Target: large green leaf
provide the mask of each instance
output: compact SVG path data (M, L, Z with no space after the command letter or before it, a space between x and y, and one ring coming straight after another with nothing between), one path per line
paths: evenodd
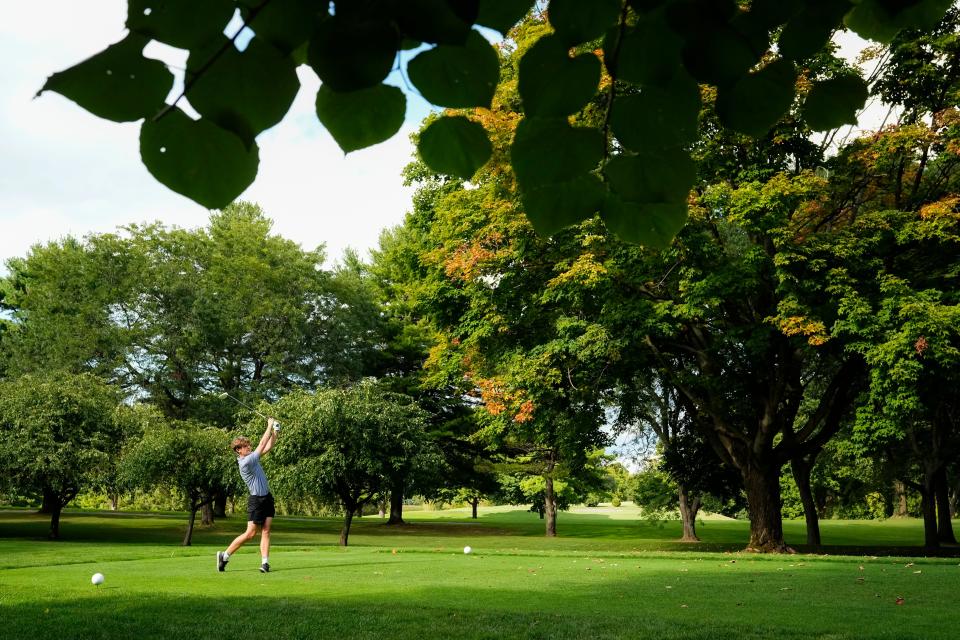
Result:
M174 77L162 62L144 58L141 52L147 43L147 38L137 34L129 34L126 38L112 45L103 51L72 67L49 77L40 92L48 90L61 94L97 116L118 122L134 121L157 113L173 85Z
M482 125L472 121L463 116L440 117L428 126L420 135L418 147L419 153L425 164L435 171L468 180L487 162L492 154L492 146Z
M147 120L142 125L140 137L140 150L143 163L156 179L171 189L210 209L220 209L235 200L255 179L259 162L259 151L256 145L248 149L239 137L204 119L197 121L192 120L179 109L174 108L157 121Z
M604 61L611 74L620 80L646 85L651 84L663 84L671 80L681 68L680 54L683 46L683 41L679 35L673 31L661 17L657 15L643 18L633 26L626 29L621 38L620 29L610 29L604 41Z
M328 15L329 3L321 0L271 0L265 4L262 0L241 0L244 5L243 15L249 26L258 37L268 42L285 54L290 54L309 40L317 24ZM248 19L251 14L251 9L258 9L252 21Z
M320 24L310 42L308 53L308 62L323 82L334 90L343 92L372 87L381 83L392 69L400 43L399 35L389 22L378 20L357 21L334 15Z
M574 128L563 118L546 119L528 118L521 121L517 127L511 151L512 164L520 186L525 190L547 185L566 182L595 169L604 155L604 141L601 133L593 128Z
M300 86L293 59L258 37L253 38L243 52L239 51L222 36L219 41L191 53L187 63L187 76L196 78L186 94L190 103L202 116L235 133L249 145L260 132L278 123L288 111ZM223 45L227 45L211 64L207 64Z
M668 247L676 235L683 227L687 219L687 202L663 203L644 203L628 202L611 193L606 199L600 212L605 224L609 230L622 240L655 248L663 249Z
M753 0L750 4L749 11L758 21L770 27L772 27L783 24L798 14L803 9L803 4L802 0Z
M601 75L601 65L596 56L591 53L582 54L574 58L569 56L567 47L555 36L544 36L525 53L520 61L518 88L526 115L542 117L571 115L582 109L595 95Z
M644 86L638 94L619 96L615 99L611 114L611 129L620 143L631 150L640 151L646 149L676 147L688 144L697 138L698 121L701 104L698 84L685 74L678 74L668 87Z
M903 0L899 2L888 0L862 0L854 5L845 18L845 24L863 38L888 43L903 29L930 29L934 27L953 4L955 0Z
M675 202L685 202L696 179L696 166L688 153L677 148L654 153L631 155L620 155L607 162L604 169L612 191L626 201L650 203Z
M392 15L405 36L428 43L455 45L463 45L469 36L472 25L478 17L479 4L478 0L389 0Z
M847 0L831 0L827 2L809 2L803 10L790 19L783 28L778 40L779 51L783 57L796 61L800 61L812 56L822 49L829 40L843 15L849 10L850 4Z
M834 129L844 125L857 123L856 113L863 107L868 96L868 88L863 79L857 76L847 75L815 83L811 89L804 104L803 113L805 120L812 129L822 131Z
M621 0L592 0L588 2L581 0L550 0L547 13L550 23L561 40L569 46L595 39L604 34L609 27L617 22L622 6Z
M527 14L535 0L480 0L478 16L476 24L491 28L505 34L522 18Z
M386 85L379 85L374 87L353 92L339 93L325 86L320 87L316 100L316 108L319 120L331 134L345 153L377 144L390 138L402 127L406 106L406 97L399 88Z
M606 188L595 174L583 174L569 181L531 189L521 189L521 197L525 213L537 233L542 236L549 236L569 226L580 222L598 213L606 195Z
M683 57L686 68L697 80L714 85L721 86L734 83L748 71L760 58L763 52L755 50L744 36L730 26L717 25L712 29L704 31L701 36L688 41L683 50Z
M797 74L795 67L789 60L779 59L766 66L758 72L749 74L732 86L718 88L716 107L721 121L728 127L755 137L763 137L788 110L794 99Z
M190 49L200 46L221 35L233 16L235 9L233 0L128 0L128 12L126 27L131 31L179 48Z
M408 74L412 82L426 99L435 105L451 108L490 107L499 78L499 59L497 53L486 39L476 31L471 31L464 46L441 45L418 54L408 65Z

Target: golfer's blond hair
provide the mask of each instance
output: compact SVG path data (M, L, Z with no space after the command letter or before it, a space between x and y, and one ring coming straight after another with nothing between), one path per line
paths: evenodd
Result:
M241 436L234 439L231 444L232 449L236 452L243 446L250 446L250 440L246 437Z

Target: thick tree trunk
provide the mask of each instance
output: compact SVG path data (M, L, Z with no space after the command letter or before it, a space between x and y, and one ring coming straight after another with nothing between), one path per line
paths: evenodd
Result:
M553 479L550 475L544 476L545 482L544 502L545 522L545 535L548 537L554 537L557 535L556 528L556 503L555 499Z
M765 553L780 553L793 551L784 543L782 524L779 468L772 465L768 467L759 467L754 463L741 470L747 496L750 521L750 541L746 550Z
M396 524L404 524L402 516L404 493L402 481L394 481L391 488L390 503L390 514L387 524L393 525Z
M477 520L478 516L478 507L480 499L478 498L474 498L468 501L470 502L472 509L472 518Z
M924 546L931 549L938 548L939 544L937 527L936 506L935 483L935 471L929 470L924 475L923 486L921 490L921 502L924 526Z
M353 508L347 508L345 511L345 516L343 526L340 533L339 541L339 545L343 547L348 546L348 541L350 529L355 509Z
M806 523L806 544L818 548L821 544L821 537L819 527L819 516L811 487L810 477L812 468L812 464L801 457L791 460L791 469L801 497Z
M900 480L894 480L893 484L894 500L894 504L893 517L900 518L908 517L908 508L906 488L905 483Z
M215 495L213 503L213 518L226 518L226 513L227 497L225 493L219 493Z
M51 490L49 489L44 489L42 498L42 502L38 513L43 514L52 514L56 507L59 501L59 495Z
M939 542L943 544L957 544L951 521L951 516L949 492L949 486L946 467L941 467L936 473L934 478L935 492L935 500L937 512L937 533Z
M58 540L60 536L60 521L62 510L62 505L58 499L51 503L50 507L51 521L49 534L48 536L50 540Z
M690 499L686 487L681 484L678 491L679 503L679 508L683 530L681 541L686 542L698 542L700 541L696 533L696 519L701 503L699 496Z
M192 542L192 535L196 518L196 514L201 505L196 504L192 504L191 507L187 530L181 546L191 546Z
M201 509L201 524L205 526L209 526L214 523L213 508L212 503L205 503Z

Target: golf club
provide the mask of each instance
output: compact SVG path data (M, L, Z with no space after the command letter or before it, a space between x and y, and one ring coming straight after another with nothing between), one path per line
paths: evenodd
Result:
M218 394L218 397L223 398L229 398L265 419L269 417L265 415L246 403L230 394L227 392L222 392Z

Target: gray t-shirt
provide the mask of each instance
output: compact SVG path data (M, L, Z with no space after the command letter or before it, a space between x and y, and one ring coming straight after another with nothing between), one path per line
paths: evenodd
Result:
M255 451L246 456L238 458L238 463L241 475L248 487L251 495L264 496L268 494L269 490L266 477L262 466L260 462L260 454Z

